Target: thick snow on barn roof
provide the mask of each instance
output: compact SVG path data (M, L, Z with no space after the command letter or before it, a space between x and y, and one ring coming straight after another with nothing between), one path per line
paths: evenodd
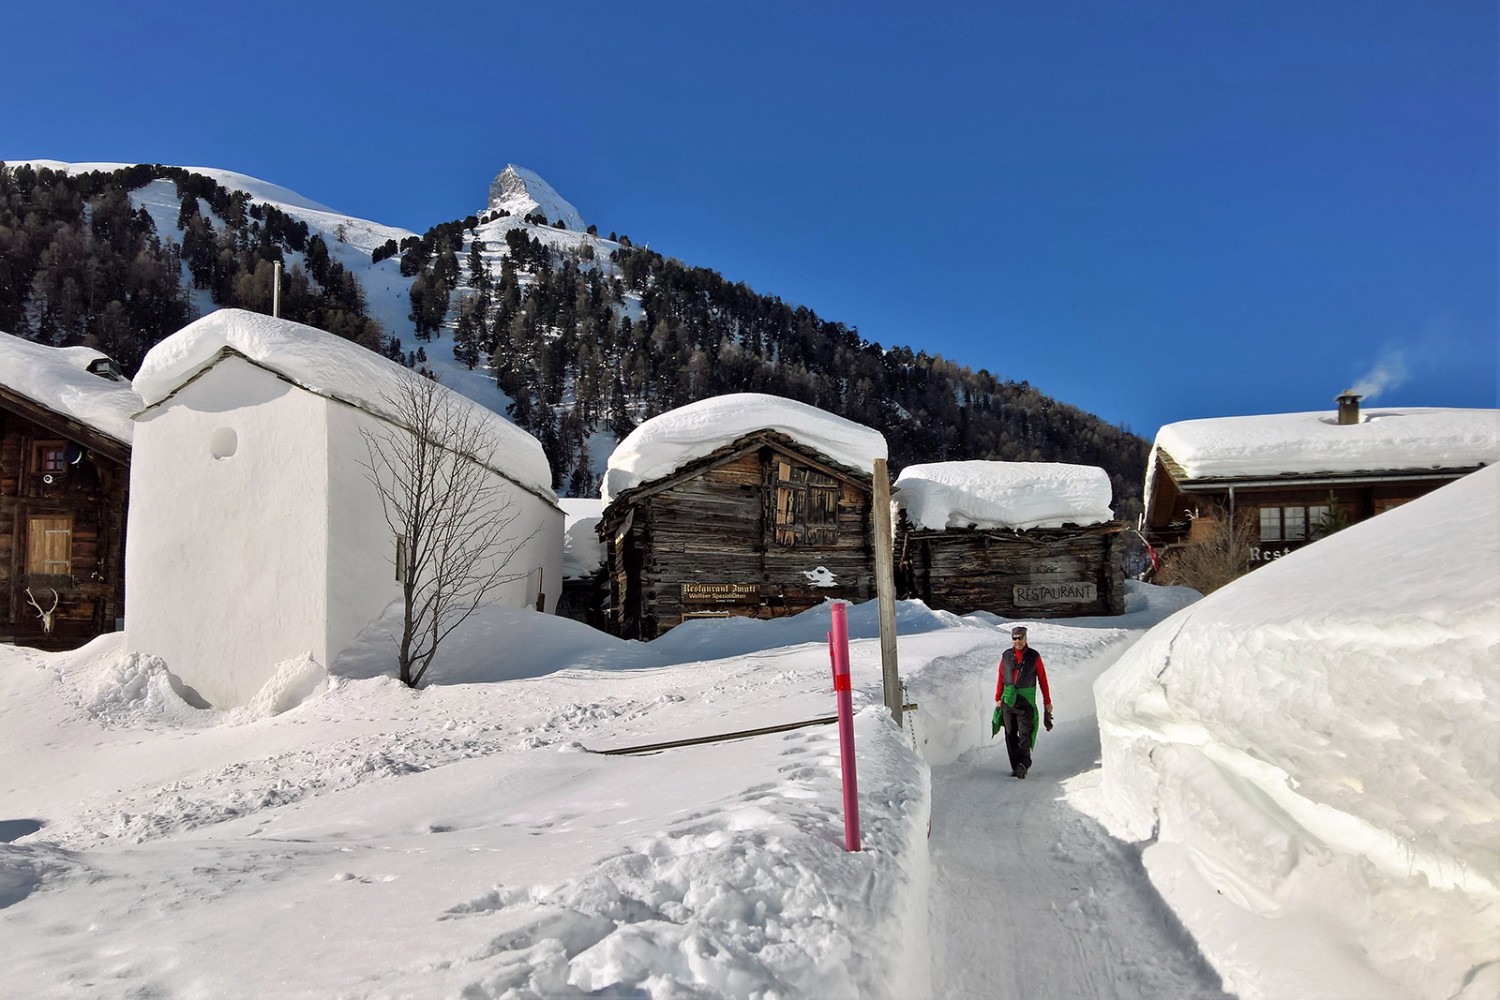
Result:
M1154 467L1159 451L1167 452L1189 479L1262 477L1326 473L1391 472L1473 468L1500 460L1500 410L1444 408L1388 408L1363 410L1360 423L1340 426L1332 411L1196 419L1165 425L1158 432L1151 458Z
M317 395L339 400L399 424L399 414L394 402L404 381L423 378L405 367L345 339L305 325L237 309L222 309L201 318L156 345L146 356L133 385L146 407L160 403L193 377L217 363L228 352L236 353ZM538 441L488 408L456 393L449 393L454 406L472 415L486 432L490 446L487 453L472 457L500 471L523 487L553 499L551 469Z
M598 571L606 562L606 550L596 531L604 506L603 500L592 498L571 498L558 500L565 517L563 544L563 579L587 579Z
M606 504L627 489L663 478L683 466L749 434L764 430L781 432L849 469L871 474L874 460L887 458L887 445L881 433L810 405L785 398L760 393L741 393L718 396L692 403L643 422L619 444L610 457L600 492Z
M896 481L895 502L904 510L914 527L929 530L967 527L1020 530L1103 523L1113 519L1111 482L1104 470L1099 467L1058 463L964 461L907 466Z
M92 362L107 358L104 354L86 347L55 348L34 343L7 333L0 333L0 385L58 414L72 419L124 444L131 444L133 432L132 414L142 408L142 401L128 382L111 380L89 372L87 368Z

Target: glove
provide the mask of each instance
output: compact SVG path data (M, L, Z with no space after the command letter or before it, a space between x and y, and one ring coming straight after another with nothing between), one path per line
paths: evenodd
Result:
M1044 711L1044 728L1050 732L1053 728L1053 717L1050 707Z

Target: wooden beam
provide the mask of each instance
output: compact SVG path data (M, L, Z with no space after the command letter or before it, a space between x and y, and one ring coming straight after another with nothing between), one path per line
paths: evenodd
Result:
M746 730L651 744L602 750L586 749L586 752L602 755L632 755L659 752L663 750L773 734L811 726L831 724L837 721L838 716L834 715L814 719ZM915 711L919 706L915 703L909 703L902 706L907 711Z
M874 459L872 509L876 583L879 616L884 700L898 726L902 724L902 696L897 660L896 614L890 491L890 484L886 459Z

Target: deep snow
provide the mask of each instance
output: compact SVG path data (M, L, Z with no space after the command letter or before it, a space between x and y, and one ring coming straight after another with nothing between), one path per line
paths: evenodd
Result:
M73 654L5 651L0 750L27 765L0 776L0 927L11 985L29 996L579 996L594 993L664 997L1036 996L1487 997L1495 995L1496 650L1500 648L1496 474L1490 470L1305 549L1191 606L1192 592L1135 585L1124 617L1029 623L1051 674L1058 729L1042 736L1028 780L1011 780L987 728L995 668L1009 622L899 605L901 666L915 711L900 731L882 709L875 602L850 609L864 852L843 852L835 727L825 725L635 757L587 752L815 718L832 712L825 606L787 620L690 622L649 644L618 641L568 621L513 610L485 615L447 648L431 687L411 693L390 679L389 622L374 625L323 682L293 669L251 705L228 712L196 711L177 698L163 669L104 638ZM1407 689L1408 634L1434 665ZM1393 835L1385 847L1359 837L1352 816ZM1291 640L1298 656L1265 654Z
M1287 997L1500 997L1500 630L1500 468L1488 467L1400 508L1346 529L1239 580L1160 624L1096 685L1104 764L1098 813L1122 839L1149 841L1144 858L1156 884L1233 991L1249 1000Z

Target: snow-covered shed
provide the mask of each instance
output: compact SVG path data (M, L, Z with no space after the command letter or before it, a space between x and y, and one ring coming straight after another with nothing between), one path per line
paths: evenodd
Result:
M216 707L245 704L286 662L309 658L324 669L400 594L396 579L397 536L385 519L371 468L389 488L391 473L371 458L366 435L384 439L403 434L400 388L421 377L365 348L311 327L240 310L220 310L190 325L150 350L133 384L145 405L135 425L131 521L126 566L131 605L126 621L127 647L164 658L169 669ZM515 503L511 534L523 541L505 570L521 574L491 595L494 604L554 611L560 586L563 516L550 487L551 471L537 441L488 409L443 388L443 399L485 430L483 453L465 453Z
M898 590L901 597L920 599L933 608L961 614L984 611L1008 617L1043 618L1065 616L1122 614L1124 609L1123 524L1113 518L1111 479L1098 467L1058 463L964 461L907 466L896 480L893 501L896 506L896 555Z
M124 559L133 415L142 402L104 354L85 347L52 348L0 332L0 599L5 603L0 639L41 648L73 648L113 629L124 608Z
M1251 521L1258 533L1257 563L1280 557L1316 538L1325 525L1356 523L1414 499L1500 459L1500 410L1414 407L1363 409L1358 394L1340 395L1338 410L1200 419L1160 427L1146 469L1143 534L1158 551L1202 539L1210 522L1204 515L1215 509L1238 520Z
M607 595L605 563L606 551L597 531L604 505L600 498L567 498L558 500L566 517L563 544L563 579L557 614L584 622L602 631L607 625L604 610Z
M764 394L738 393L701 400L644 422L622 441L610 457L602 489L605 506L598 530L607 547L611 628L623 637L653 638L689 618L735 616L767 618L798 613L827 599L867 600L875 595L871 513L873 462L886 457L885 439L876 431L804 403Z

